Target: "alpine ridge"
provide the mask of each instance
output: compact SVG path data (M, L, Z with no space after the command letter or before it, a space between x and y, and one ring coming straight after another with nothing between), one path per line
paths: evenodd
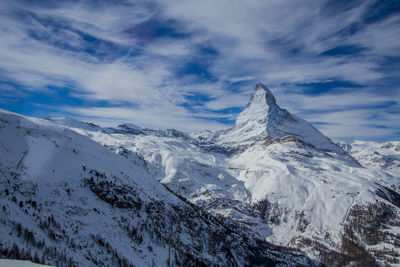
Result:
M104 265L123 266L137 264L146 266L165 265L167 259L168 239L172 237L173 264L179 266L252 266L393 266L400 263L400 188L398 142L378 143L334 143L306 121L280 107L270 89L258 82L247 106L239 115L234 126L225 130L186 134L173 129L163 130L144 129L132 124L124 124L114 128L108 128L64 118L33 119L4 111L0 111L0 167L2 176L0 182L0 207L2 207L0 246L2 255L21 255L21 248L44 257L45 262L65 266L64 261L76 265L97 266L101 261Z

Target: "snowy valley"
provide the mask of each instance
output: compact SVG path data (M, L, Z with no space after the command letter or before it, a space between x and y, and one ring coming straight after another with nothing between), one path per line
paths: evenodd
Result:
M108 128L67 118L35 119L0 110L0 254L1 258L27 259L44 264L63 266L167 266L169 257L172 266L395 266L400 264L400 141L378 143L362 141L334 143L306 121L281 108L270 90L262 84L258 83L246 107L239 115L235 125L231 129L187 134L176 130L152 130L129 124Z

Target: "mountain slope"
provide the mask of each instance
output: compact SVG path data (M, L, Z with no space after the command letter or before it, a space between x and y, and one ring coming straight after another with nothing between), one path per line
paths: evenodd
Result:
M50 121L28 118L1 110L0 115L0 205L1 209L0 256L9 258L28 259L38 262L60 266L164 266L168 258L168 243L171 243L171 262L175 265L219 266L223 265L242 266L254 263L277 265L309 265L314 263L305 257L276 247L254 237L253 233L237 224L220 220L175 194L148 174L141 164L133 164L133 155L128 159L69 129ZM136 157L137 163L142 161ZM74 127L80 124L74 123Z
M354 157L359 163L365 167L377 170L381 170L396 177L400 177L400 141L396 141L380 143L375 142L361 141L354 141L350 143L343 142L339 144L342 148Z
M280 108L270 90L258 83L248 105L239 116L235 126L229 130L188 135L174 131L158 131L138 133L119 131L110 132L76 129L79 133L87 136L138 164L135 155L139 157L150 174L177 194L182 196L197 206L205 209L218 218L225 218L257 233L259 238L266 239L278 245L299 248L327 263L337 262L362 261L366 264L374 264L378 261L392 263L400 260L400 254L392 252L399 248L399 183L399 178L376 169L363 168L355 159L308 123Z
M33 263L29 261L11 260L0 259L0 266L5 267L46 267L46 265L42 265ZM47 267L49 267L48 265Z

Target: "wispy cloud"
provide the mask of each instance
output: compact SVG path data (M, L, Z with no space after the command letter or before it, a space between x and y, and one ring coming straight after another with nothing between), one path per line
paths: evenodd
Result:
M400 131L400 126L398 122L398 116L394 116L384 112L376 112L373 116L369 109L355 109L357 110L345 111L341 111L322 114L317 113L312 116L309 116L310 121L317 122L318 128L324 133L337 139L348 140L361 139L368 140L373 139L380 140L384 140L386 136L397 135Z
M228 127L237 113L244 107L256 81L264 81L277 95L278 101L286 108L314 122L316 126L333 138L353 138L357 132L370 138L400 138L395 118L399 116L399 75L400 27L399 12L394 11L384 3L373 1L352 1L348 3L332 1L165 1L96 1L50 2L46 5L35 2L21 0L0 2L0 99L32 102L36 107L53 105L46 95L55 95L68 101L57 101L64 111L82 118L118 122L127 121L153 128L176 128L189 131L204 128ZM325 82L346 82L355 86L324 88ZM13 108L12 104L0 101L2 107ZM310 84L316 89L310 93Z
M225 128L219 123L211 121L208 119L195 118L183 108L178 108L175 106L169 106L169 113L165 113L166 107L154 107L154 112L149 112L145 109L135 109L111 107L87 108L83 108L65 109L66 111L75 113L85 119L104 125L115 125L115 123L124 123L128 121L133 121L142 127L147 127L154 128L154 122L157 122L158 128L167 129L174 125L180 125L180 129L187 132L196 131L200 131L208 128L219 129Z
M302 110L306 109L311 110L323 111L325 112L341 110L349 110L370 107L383 106L392 105L398 102L400 98L399 94L392 96L377 95L371 92L358 91L358 92L335 93L331 93L318 95L314 95L290 94L291 93L285 94L286 98L281 101L287 106L297 106Z

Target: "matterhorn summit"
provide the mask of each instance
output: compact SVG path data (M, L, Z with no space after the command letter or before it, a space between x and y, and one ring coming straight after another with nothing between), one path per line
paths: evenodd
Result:
M245 109L238 115L235 126L221 134L218 139L218 143L225 143L245 145L249 145L258 142L285 142L290 141L300 143L304 145L313 147L321 150L342 153L343 151L328 138L316 129L309 123L302 119L292 114L285 109L280 108L272 92L263 84L259 82L256 86Z
M266 86L261 83L257 83L254 93L252 94L248 103L246 107L241 114L237 117L236 124L239 127L254 123L266 123L276 120L278 115L285 115L282 113L287 113L287 111L280 109L276 102L275 98L271 92Z

